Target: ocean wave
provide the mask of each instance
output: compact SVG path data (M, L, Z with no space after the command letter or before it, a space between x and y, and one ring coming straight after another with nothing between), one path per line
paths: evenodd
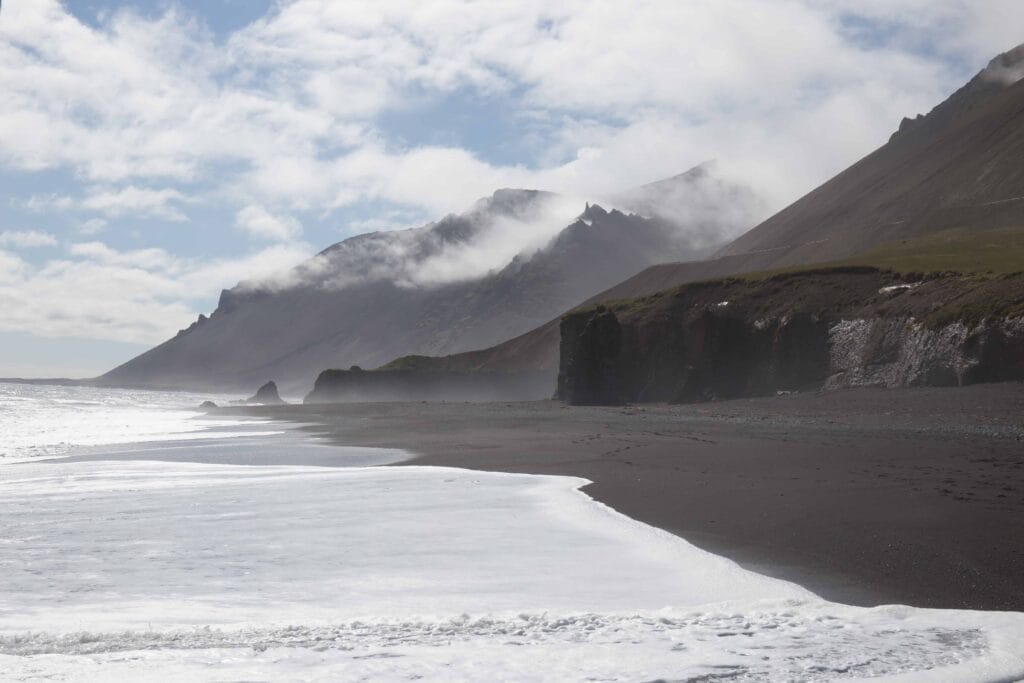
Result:
M668 669L673 658L684 664L699 652L700 668L721 670L719 678L736 681L788 680L815 681L873 677L909 671L931 670L969 661L987 652L987 638L980 629L937 626L894 625L883 612L864 610L861 619L826 613L821 606L793 601L787 611L738 613L694 612L685 615L523 614L508 618L462 616L440 621L395 620L375 622L361 621L315 626L298 625L241 629L195 628L165 631L83 632L66 634L32 633L0 637L0 654L18 656L59 655L92 655L132 651L250 649L257 652L286 648L342 652L356 659L370 654L400 656L406 648L460 648L480 640L510 648L550 650L551 646L580 645L615 647L644 645L644 649L660 651Z

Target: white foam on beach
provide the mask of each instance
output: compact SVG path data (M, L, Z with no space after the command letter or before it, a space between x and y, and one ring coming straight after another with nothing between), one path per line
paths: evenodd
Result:
M1024 675L1024 614L917 610L903 607L861 609L824 602L798 586L754 574L669 534L626 518L580 493L581 479L418 467L382 468L253 467L149 462L28 463L0 468L0 669L12 680L132 679L473 680L689 679L741 681L850 679L996 681Z
M240 418L212 418L196 408L202 401L212 399L209 395L174 392L0 383L0 463L6 463L73 454L89 447L145 442L236 437L269 433L252 429L267 422Z

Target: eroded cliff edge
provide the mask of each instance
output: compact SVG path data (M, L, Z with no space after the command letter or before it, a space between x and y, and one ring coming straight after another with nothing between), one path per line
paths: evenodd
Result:
M768 395L780 392L867 386L954 386L993 381L1024 380L1024 273L967 276L956 273L902 275L869 267L844 267L693 283L650 296L570 312L561 321L560 365L556 396L574 405L661 401L686 402Z

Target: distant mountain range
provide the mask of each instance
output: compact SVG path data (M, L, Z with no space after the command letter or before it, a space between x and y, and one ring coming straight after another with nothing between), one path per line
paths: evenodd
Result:
M307 392L319 372L328 367L375 367L408 354L440 355L486 347L532 329L601 290L657 262L704 257L722 242L724 234L736 234L759 208L757 197L748 189L718 180L705 165L673 178L624 193L614 201L632 214L533 190L499 190L465 212L419 228L360 235L335 244L293 270L267 282L246 282L222 293L216 310L169 340L107 373L99 381L115 385L248 391L272 378L287 392Z

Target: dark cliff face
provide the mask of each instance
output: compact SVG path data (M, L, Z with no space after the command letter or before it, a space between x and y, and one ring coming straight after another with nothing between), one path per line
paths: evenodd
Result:
M622 347L622 329L615 314L601 307L589 316L567 316L561 321L560 330L562 340L558 384L558 395L576 398L570 402L580 405L614 405L623 403L624 397L619 375L619 363Z
M559 375L558 397L574 405L617 405L626 402L695 402L771 394L777 391L794 391L820 386L829 366L827 323L804 313L791 318L757 324L708 308L682 326L667 318L642 326L622 326L609 310L595 315L569 315L562 321L562 368ZM583 333L572 334L582 326Z
M731 280L696 284L650 297L571 313L562 319L558 397L572 404L620 404L624 402L695 402L849 386L953 386L982 382L1024 379L1024 274L985 279L946 275L909 283L892 274L865 268L777 276L758 281Z

